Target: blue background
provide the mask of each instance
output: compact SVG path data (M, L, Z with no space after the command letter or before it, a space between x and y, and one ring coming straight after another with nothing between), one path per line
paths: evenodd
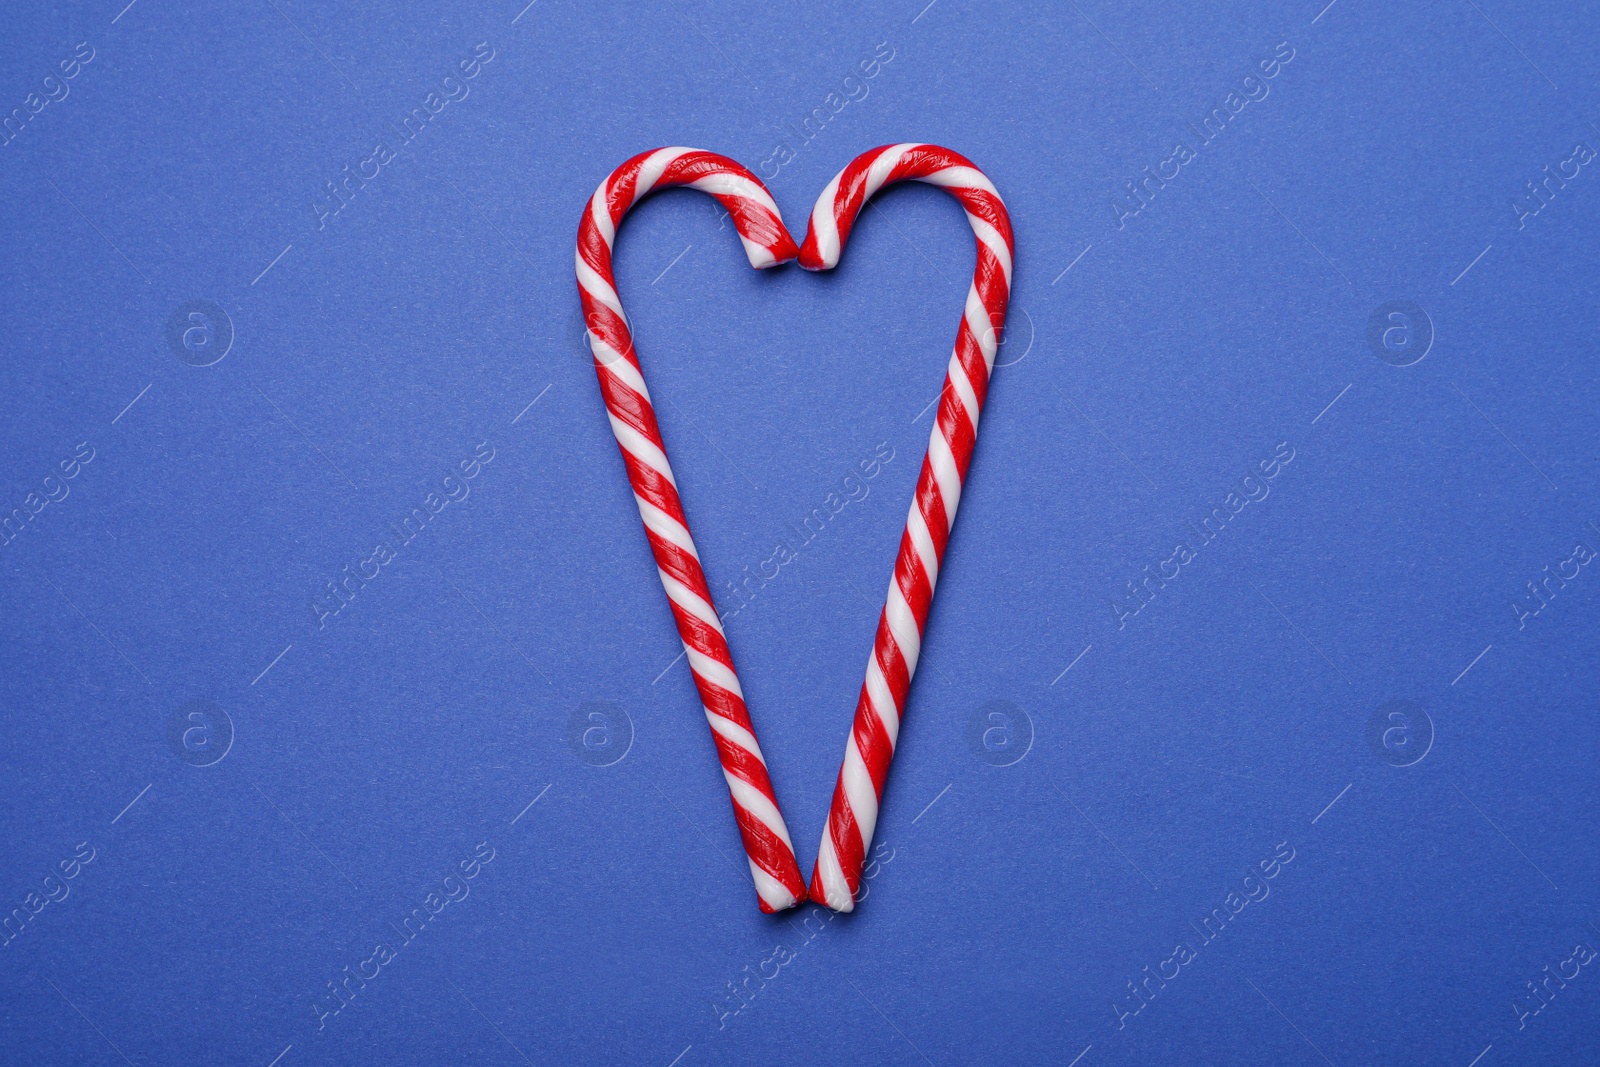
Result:
M103 1L7 7L0 44L0 113L10 113L84 40L95 55L1 152L0 513L22 507L82 441L95 455L0 553L0 871L7 914L85 841L95 857L0 950L0 1057L9 1063L424 1064L1060 1063L1535 1064L1595 1057L1600 979L1587 967L1535 1015L1527 985L1600 936L1596 801L1599 576L1582 567L1534 616L1527 586L1599 538L1596 346L1600 177L1587 166L1531 218L1510 206L1581 142L1600 148L1600 18L1573 3L1154 3L582 4ZM882 863L855 915L759 916L708 737L584 352L571 257L580 208L613 165L661 143L717 149L761 170L797 233L823 183L861 150L902 139L948 144L985 168L1009 204L1018 238L1013 311L878 830ZM809 872L974 252L952 201L921 186L888 192L865 214L835 275L751 271L710 199L679 191L644 203L618 239L618 275L707 570L719 597L882 443L896 456L727 626L803 867ZM494 53L459 98L331 219L310 205L484 41ZM311 607L482 443L495 458L334 617ZM1282 444L1294 459L1133 616L1126 584L1158 566ZM222 361L198 368L167 340L168 318L197 299L223 308L236 336ZM1294 857L1209 945L1197 925L1284 843ZM395 928L485 842L495 858L409 943ZM1281 43L1293 57L1206 146L1194 130ZM1196 156L1132 218L1111 205L1182 141ZM396 955L334 1015L328 987L383 943ZM1145 1003L1129 991L1183 942L1197 955ZM1418 305L1391 343L1368 344L1368 318L1391 300ZM1411 702L1398 734L1369 729L1389 701ZM818 106L830 117L808 141L795 128Z

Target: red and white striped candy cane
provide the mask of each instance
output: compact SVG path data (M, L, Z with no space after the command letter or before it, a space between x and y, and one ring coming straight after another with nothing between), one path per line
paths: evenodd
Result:
M886 186L911 179L942 187L962 203L976 236L976 268L888 591L810 887L810 898L837 911L852 911L879 809L940 568L976 440L979 419L1007 309L1014 244L1008 213L992 183L962 155L932 145L902 144L879 147L861 155L834 178L817 202L800 255L801 266L812 271L836 267L853 222L870 197Z
M771 914L803 901L806 889L737 678L725 636L700 563L614 281L612 251L617 226L633 205L655 189L684 185L713 195L730 214L753 268L767 268L793 259L798 252L769 193L754 175L731 159L699 150L675 147L643 153L622 164L597 188L579 225L576 261L577 280L600 387L658 569L716 745L762 909Z

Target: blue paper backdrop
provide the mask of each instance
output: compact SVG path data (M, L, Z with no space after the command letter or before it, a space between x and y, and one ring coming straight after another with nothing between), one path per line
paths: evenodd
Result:
M1584 5L1495 1L1276 3L572 3L97 2L7 5L1 34L0 617L5 732L0 748L0 1056L6 1063L435 1064L1059 1063L1534 1064L1591 1060L1600 1037L1596 825L1600 508L1596 362L1600 19ZM758 169L797 228L828 177L869 146L914 138L953 146L985 168L1010 205L1018 238L1013 313L883 811L869 897L851 917L758 915L715 759L583 350L571 255L581 205L614 164L661 143L709 147ZM751 272L710 199L677 192L643 204L619 237L618 274L689 509L803 865L809 871L972 260L972 235L942 193L910 187L875 202L833 276ZM830 519L776 574L763 561L816 508Z

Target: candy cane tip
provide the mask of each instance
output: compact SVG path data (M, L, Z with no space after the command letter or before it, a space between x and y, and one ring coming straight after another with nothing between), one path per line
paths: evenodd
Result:
M764 899L758 898L759 910L765 914L775 914L789 910L802 903L802 899L791 895L786 897L784 902L770 903Z
M817 892L812 895L813 902L827 907L837 913L845 914L853 912L856 902L850 898L840 901L831 901L827 898L825 893Z
M853 896L847 893L842 900L830 900L819 869L814 874L809 889L809 897L812 902L829 908L838 913L849 913L853 911L855 906L855 901Z
M785 264L795 259L799 254L799 250L787 234L782 234L770 244L741 235L740 237L751 266L758 270L764 270Z

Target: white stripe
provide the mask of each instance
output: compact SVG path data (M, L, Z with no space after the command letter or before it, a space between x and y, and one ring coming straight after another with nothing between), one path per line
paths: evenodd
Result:
M874 652L869 661L864 687L867 692L870 702L880 721L884 725L892 751L897 743L900 716L890 687Z
M591 331L586 330L592 355L598 365L607 369L612 369L620 365L624 366L628 365L621 353ZM640 394L648 401L649 396L647 391Z
M995 257L1001 266L1008 290L1012 279L1012 259L1010 251L997 229L985 220L968 212L967 216L970 224L977 238Z
M916 500L914 498L908 514L906 529L918 556L929 577L930 586L936 586L939 572L939 563L936 548Z
M640 512L642 521L649 532L653 533L684 551L698 561L698 554L687 528L635 492L636 503Z
M948 441L936 424L931 433L927 457L936 481L939 486L947 521L947 528L953 527L959 503L962 485Z
M596 191L590 201L590 216L608 248L614 246L615 228L607 204L607 188L610 182L609 175Z
M819 258L824 269L831 269L837 265L841 251L838 231L834 211L843 170L833 177L817 200L812 213L811 228L817 246Z
M741 232L739 238L749 261L752 267L758 270L764 269L776 265L777 261L776 257L768 247L756 241L749 239Z
M713 606L671 575L658 567L658 573L666 593L671 601L719 634L723 634Z
M973 167L957 166L949 166L919 179L926 183L947 188L970 188L980 190L999 198L999 194L988 178L980 171Z
M914 676L920 653L920 634L913 614L898 581L891 578L889 589L884 610L884 617L905 661L908 677Z
M794 895L780 883L757 865L754 860L747 857L753 879L759 896L773 911L782 911L793 906L796 902Z
M650 155L641 165L632 203L636 203L651 191L666 168L681 156L697 150L683 147L667 147L658 150Z
M724 716L709 711L707 715L708 721L714 731L736 746L751 753L765 765L759 746L753 734Z
M591 298L609 308L620 317L624 317L619 296L612 284L600 275L584 261L580 251L576 256L576 273L578 284Z
M607 343L591 333L591 350L609 373L621 384L642 398L647 405L651 405L650 395L642 375L634 365L621 357L619 353ZM602 352L612 358L604 358Z
M948 380L960 401L960 406L975 435L977 424L977 417L980 409L972 383L957 355L953 353L947 372Z
M844 876L829 831L825 830L820 848L817 869L822 885L827 906L835 911L846 912L852 911L854 903Z
M608 410L607 414L615 436L620 446L646 466L663 475L667 481L675 486L675 481L665 454L660 448L631 426L613 414Z
M729 195L753 201L764 207L776 216L780 215L777 205L763 187L745 176L725 171L713 173L689 183L688 187L714 195Z
M871 777L865 766L853 733L847 746L840 777L861 837L863 853L869 851L878 815L878 801Z
M793 847L789 842L782 818L773 802L748 783L724 769L724 775L735 803L742 807L758 820L771 832L782 840L791 853Z
M974 284L969 289L964 312L965 320L978 342L986 364L991 370L998 346L998 336L987 310Z
M726 666L697 650L686 645L685 649L691 670L703 679L743 699L742 689L734 672Z
M782 221L780 209L768 190L758 180L742 179L748 182L748 198L756 202L772 213L780 222Z
M889 175L910 150L921 147L919 143L905 143L890 147L878 156L869 166L865 181L865 195L863 203L882 188Z

